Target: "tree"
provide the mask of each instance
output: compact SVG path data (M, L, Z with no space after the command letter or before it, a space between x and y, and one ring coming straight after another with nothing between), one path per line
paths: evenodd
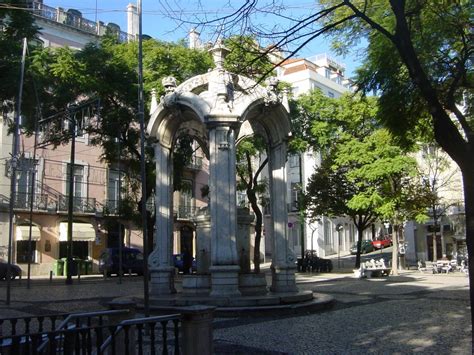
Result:
M18 94L20 81L19 79L23 38L27 38L30 43L37 39L38 27L35 26L33 17L29 11L19 11L18 8L22 8L26 6L25 1L17 0L5 0L0 5L0 44L0 101L2 105L2 113L5 114L12 112L14 107L14 103ZM25 78L26 85L24 85L25 95L23 95L23 103L22 108L23 114L32 115L36 106L35 97L31 81L31 77L27 76Z
M137 112L137 44L133 42L120 44L111 37L106 37L98 44L90 44L80 51L74 51L69 48L47 49L38 50L34 55L30 68L39 79L39 87L45 88L41 93L45 116L66 112L69 104L85 97L89 98L93 97L100 98L100 119L85 127L91 137L91 143L103 149L101 159L111 163L121 160L121 166L127 167L128 188L128 200L124 201L122 213L139 225L140 221L137 204L145 203L152 196L154 184L147 184L146 196L140 196L140 164L141 156L139 146L140 135ZM148 40L144 42L144 70L146 97L150 97L150 91L155 87L158 95L163 94L164 90L161 84L162 77L172 75L181 81L207 70L212 63L207 52L187 49L184 45ZM154 181L153 148L148 143L145 156L147 181ZM53 139L55 145L68 143L69 135L59 132ZM147 218L150 244L153 239L153 227L154 221L150 211ZM186 152L185 147L189 140L183 140L183 144L177 148L177 156L182 157L181 152ZM149 118L145 111L145 122ZM117 147L120 143L120 157Z
M258 195L264 193L267 188L267 183L259 179L260 174L267 164L268 156L258 162L257 168L254 169L256 158L266 151L266 143L262 136L257 135L250 137L245 137L238 142L236 154L237 165L236 169L239 180L237 184L237 189L245 192L251 207L255 215L255 240L253 260L254 264L254 273L260 273L260 247L262 235L263 216L258 199Z
M308 210L310 219L315 219L322 215L327 215L332 217L346 215L352 219L358 231L357 253L355 267L360 268L360 256L363 231L376 221L378 216L376 212L377 200L362 200L363 193L372 187L360 179L349 179L347 175L352 166L344 164L337 166L335 164L343 145L350 146L356 142L365 139L378 126L374 118L377 111L376 101L372 98L363 98L359 95L346 94L337 99L327 97L319 90L314 90L309 94L299 97L292 113L292 120L294 124L295 139L291 142L292 149L299 149L309 147L321 155L321 164L309 180L304 200L304 208ZM359 195L358 202L349 206L349 201Z
M420 221L425 218L426 202L426 191L417 176L416 163L415 159L407 155L400 146L396 144L388 131L384 129L378 129L362 140L354 140L340 146L336 160L336 166L346 166L348 170L346 175L348 179L365 188L348 201L348 206L352 208L360 206L373 206L373 212L383 220L389 220L393 226L392 273L398 275L398 255L400 251L398 242L404 240L402 232L403 222L414 219Z
M310 177L303 200L303 205L308 215L313 221L323 215L331 217L342 216L349 216L352 220L358 231L357 250L355 265L356 270L360 267L361 253L361 243L364 230L377 220L377 215L375 212L377 205L368 200L363 203L359 198L359 203L348 203L360 193L363 193L363 187L356 184L348 180L346 174L347 172L345 167L334 167L333 157L327 157Z
M210 22L205 19L198 22L218 25L228 31L239 29L239 34L243 29L272 39L278 48L295 42L295 47L290 56L319 35L333 35L335 48L342 54L365 40L369 44L356 78L356 86L363 92L376 91L380 96L381 105L380 116L401 141L406 141L417 136L420 131L432 130L438 144L457 164L461 170L463 178L466 219L466 241L470 259L474 258L474 166L471 161L474 148L473 92L474 82L472 55L474 51L472 5L468 0L450 1L385 0L361 1L337 0L322 0L319 6L315 5L314 11L307 11L301 16L288 16L287 9L282 3L274 4L273 8L258 6L258 1L248 1L218 21L214 19ZM275 14L281 21L278 28L256 27L252 17L262 12ZM471 320L474 320L474 287L470 287L471 311ZM474 285L474 263L469 263L470 284Z

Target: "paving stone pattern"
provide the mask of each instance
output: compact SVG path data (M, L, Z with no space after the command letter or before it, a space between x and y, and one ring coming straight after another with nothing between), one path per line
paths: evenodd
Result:
M317 274L297 274L298 288L332 295L337 301L332 309L321 313L292 316L283 316L236 318L216 318L214 323L215 354L260 354L269 355L292 354L409 354L413 353L428 354L471 354L470 340L471 334L468 282L467 276L460 273L431 275L407 270L399 276L359 280L347 273ZM17 316L98 310L106 308L106 303L116 297L136 296L143 292L142 278L126 278L121 286L115 278L104 280L97 278L85 279L71 286L64 285L62 280L52 282L33 280L31 289L27 291L25 281L12 287L12 304L8 306L0 302L0 318ZM5 284L0 282L0 299L4 299Z

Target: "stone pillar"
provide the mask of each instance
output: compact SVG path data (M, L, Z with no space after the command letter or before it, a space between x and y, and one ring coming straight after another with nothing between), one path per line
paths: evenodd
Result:
M210 269L211 275L211 296L227 296L240 295L238 288L238 275L239 269L236 242L237 223L236 202L236 166L234 129L226 125L211 126L209 132L210 150L210 203L211 225L211 261L212 265Z
M213 319L213 314L215 307L196 305L180 309L182 316L182 325L181 346L184 355L204 355L213 353L213 329L212 325Z
M156 214L154 244L154 249L150 254L148 261L151 276L150 291L151 296L158 295L175 293L174 280L174 273L175 271L172 259L173 237L173 222L172 199L172 163L170 157L170 149L158 143L155 147L156 175L156 189L155 202Z
M271 148L269 161L270 165L271 177L270 185L271 195L272 225L273 238L272 263L271 267L272 273L272 281L271 292L297 292L295 276L296 267L295 263L296 259L294 253L288 248L287 217L287 198L286 175L285 162L286 164L286 143L283 142Z
M239 260L240 270L241 273L249 273L251 268L250 269L251 260L253 257L251 245L251 234L255 232L253 222L255 218L253 214L246 208L237 208L237 221L238 225L237 238L237 248L239 256Z
M210 269L211 261L211 230L210 215L208 213L200 214L193 219L196 225L196 258L197 274L208 274Z

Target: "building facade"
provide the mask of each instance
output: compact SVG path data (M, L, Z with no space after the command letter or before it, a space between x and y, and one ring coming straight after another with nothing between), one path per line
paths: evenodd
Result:
M90 137L86 134L78 131L76 135L74 172L72 178L69 175L71 143L54 148L47 145L34 145L34 138L20 134L18 162L16 166L16 193L14 199L13 219L12 260L20 266L25 272L31 255L31 275L48 275L57 265L57 260L66 257L69 181L73 180L74 189L73 198L73 256L83 260L88 260L94 271L98 271L98 260L101 250L106 247L118 246L120 238L125 246L140 247L144 244L141 232L129 221L119 219L117 214L121 191L120 186L124 176L119 166L111 166L100 161L101 149L90 144ZM30 5L36 24L40 28L39 39L44 47L59 47L66 46L78 50L82 49L88 42L97 42L108 30L116 34L121 42L135 38L136 26L130 26L130 33L124 32L115 24L105 24L84 18L78 10L49 7L41 1L31 1ZM2 174L0 181L0 258L7 259L9 240L9 210L11 175L12 136L8 131L8 122L12 119L12 115L2 117L1 128L0 162ZM128 6L128 19L136 19L136 9L132 6ZM84 116L85 112L81 111L76 113ZM31 254L29 241L31 232Z

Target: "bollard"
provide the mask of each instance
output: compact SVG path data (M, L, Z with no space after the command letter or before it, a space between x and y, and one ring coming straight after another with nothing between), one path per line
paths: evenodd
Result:
M182 325L181 346L184 355L209 355L213 353L213 330L212 326L213 318L213 313L216 307L212 306L196 305L178 309L182 315Z
M128 272L130 279L132 275L131 269L128 269Z
M53 275L53 271L50 271L49 279L50 283L52 283Z
M78 283L80 283L80 279L81 275L80 272L80 268L78 267L77 273L77 277Z

